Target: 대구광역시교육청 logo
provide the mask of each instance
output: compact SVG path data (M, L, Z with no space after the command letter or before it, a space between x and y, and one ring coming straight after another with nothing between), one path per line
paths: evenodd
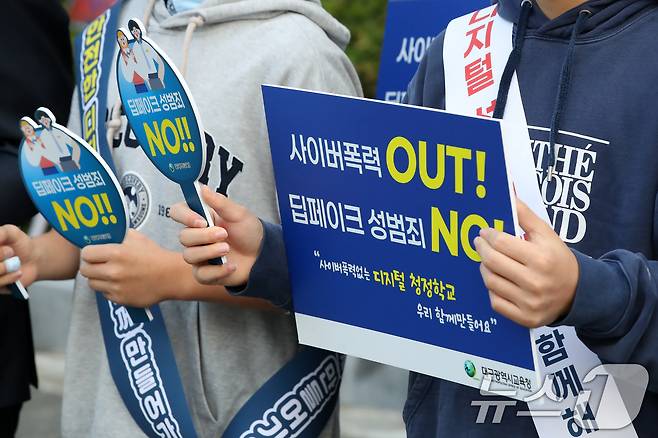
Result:
M476 373L476 368L473 362L467 359L464 363L464 369L466 373L469 377L474 377Z

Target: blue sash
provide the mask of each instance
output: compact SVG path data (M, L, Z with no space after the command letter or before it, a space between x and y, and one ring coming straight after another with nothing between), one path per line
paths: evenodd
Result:
M152 306L153 321L147 323L139 321L129 308L112 303L97 292L96 298L106 351L112 377L128 411L143 432L149 437L197 437L195 431L169 338L159 306ZM292 360L267 381L245 404L236 415L223 434L223 438L243 438L267 436L293 436L303 438L317 438L330 418L336 405L341 378L343 361L339 354L303 346ZM107 85L116 47L115 37L121 5L120 1L91 22L76 39L76 53L81 124L81 137L97 150L114 170L110 146L107 141L104 119L107 103Z
M227 427L221 438L291 437L318 438L331 417L337 402L343 367L343 358L340 354L311 347L302 347L295 357L271 378L246 402Z
M150 323L136 322L129 309L106 300L102 294L96 292L96 299L106 351L112 377L128 411L144 433L150 437L195 437L196 433L191 418L169 338L159 306L151 306L153 319ZM77 68L81 124L81 137L97 150L112 169L114 168L110 147L107 142L104 118L107 105L107 86L116 44L114 38L122 1L118 1L115 5L91 22L76 39Z

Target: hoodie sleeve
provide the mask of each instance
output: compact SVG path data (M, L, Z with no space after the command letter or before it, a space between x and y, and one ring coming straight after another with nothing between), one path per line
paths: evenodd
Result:
M654 392L658 392L658 318L656 310L658 299L658 261L648 260L642 255L623 250L614 250L597 259L589 257L574 250L579 266L579 280L572 307L567 315L555 324L574 326L580 339L605 363L634 363L643 365L650 375L649 389Z
M263 227L263 238L259 255L251 270L247 284L240 287L226 287L231 295L247 297L266 299L276 306L288 310L292 310L292 297L287 266L287 261L281 225L274 224L261 220Z

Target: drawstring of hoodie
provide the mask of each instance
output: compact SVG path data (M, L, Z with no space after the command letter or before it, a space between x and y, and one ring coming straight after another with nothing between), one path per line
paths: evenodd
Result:
M577 38L587 17L591 12L585 9L580 11L577 19L572 31L566 56L563 63L559 81L559 88L554 107L550 128L548 154L548 180L552 180L553 171L555 167L557 155L555 150L557 137L559 130L559 126L566 101L571 79L572 66L574 57Z
M148 29L149 24L152 13L154 9L155 5L158 0L148 0L142 19L142 23L143 23L145 29Z
M186 74L189 57L189 51L193 34L196 29L202 26L205 22L204 18L199 15L190 17L187 25L184 38L182 52L182 61L180 71L184 77ZM109 120L106 123L106 138L109 145L112 145L116 132L121 128L121 108L122 104L119 96L116 102L112 108ZM146 30L147 29L157 0L149 0L145 9L142 22Z
M557 157L555 147L560 124L570 86L572 68L576 44L576 40L580 33L587 17L592 13L588 10L584 9L579 12L578 17L573 27L566 55L562 67L559 79L559 85L550 124L548 155L547 165L542 161L542 169L547 170L548 180L552 179ZM520 63L524 41L527 29L530 12L532 8L532 2L528 0L523 0L521 7L513 49L510 54L501 77L493 118L502 119L504 114L512 78Z
M204 18L199 15L190 17L186 29L183 43L182 56L182 63L180 69L183 76L186 76L189 54L189 50L191 43L192 37L194 32L197 28L202 26L205 22Z
M530 12L533 6L531 0L523 0L515 38L512 52L510 54L506 63L501 79L496 101L495 109L493 114L493 118L498 119L503 119L512 78L520 63L527 29Z

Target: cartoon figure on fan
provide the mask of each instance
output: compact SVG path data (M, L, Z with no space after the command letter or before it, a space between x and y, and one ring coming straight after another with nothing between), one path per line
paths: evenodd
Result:
M55 117L48 110L40 108L35 113L35 119L39 121L41 125L34 125L32 121L27 118L20 119L20 128L24 136L24 143L26 147L26 158L33 167L40 167L44 175L50 175L79 170L80 150L78 143L65 133L58 129L54 129L52 124Z
M117 39L120 49L120 54L119 67L125 80L134 84L136 94L163 89L165 87L164 82L164 77L165 71L162 59L150 44L141 37L143 33L141 23L133 19L128 22L129 30L133 37L129 42L125 29L121 29L117 31Z

